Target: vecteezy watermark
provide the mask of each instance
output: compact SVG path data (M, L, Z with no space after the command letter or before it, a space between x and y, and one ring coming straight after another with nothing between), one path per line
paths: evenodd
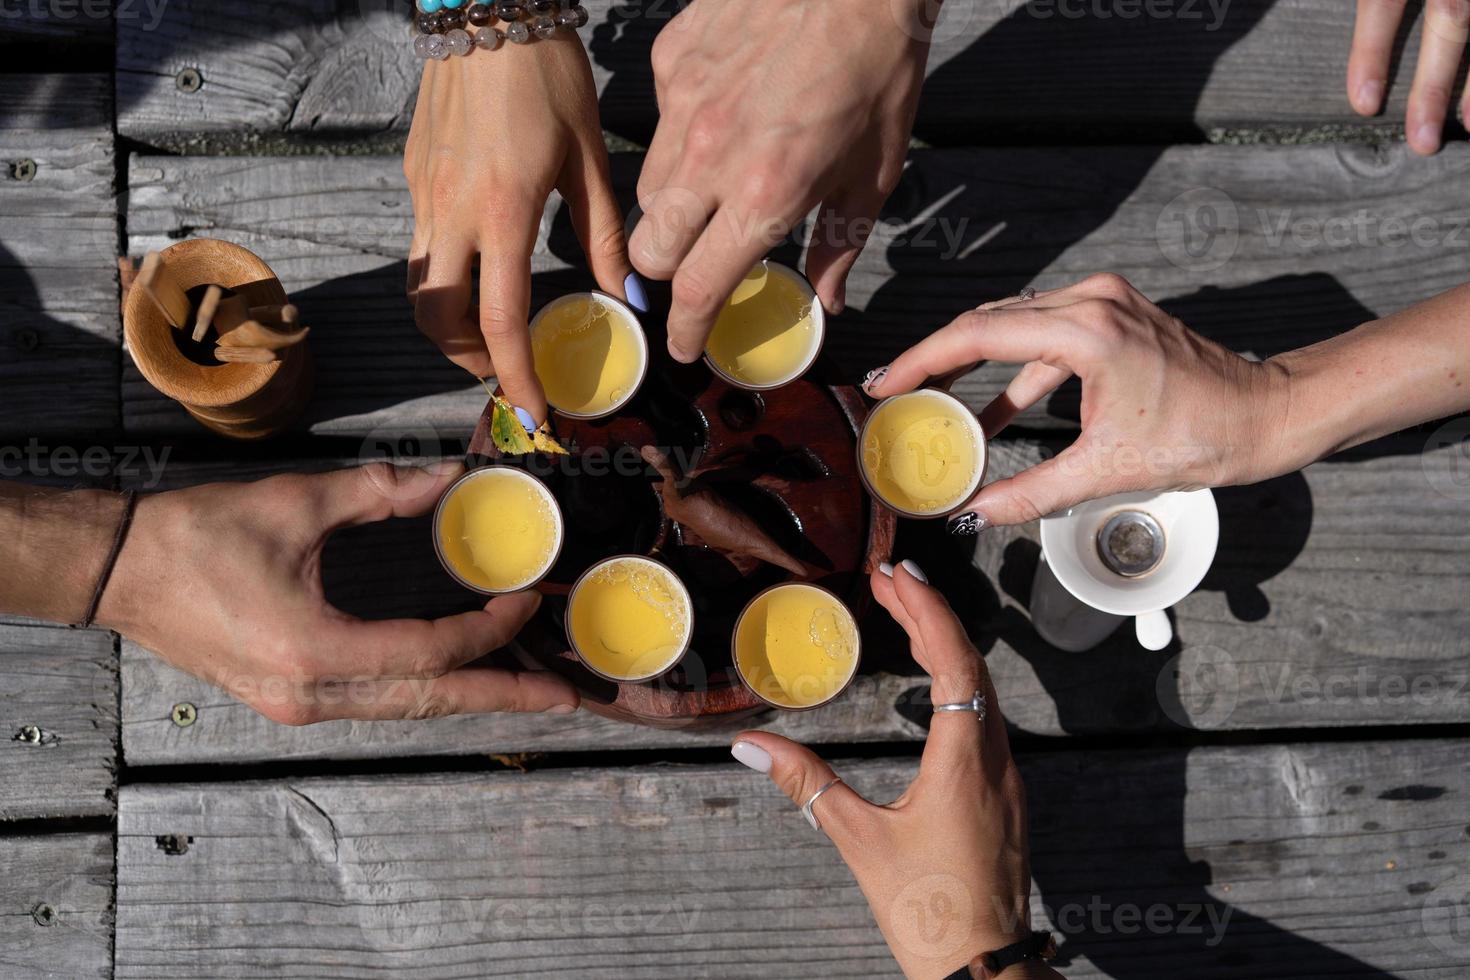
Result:
M1085 900L1043 906L1044 914L1056 931L1065 937L1085 935L1091 937L1146 935L1163 936L1204 936L1204 946L1212 948L1222 943L1234 910L1230 904L1213 902L1155 903L1144 905L1128 902L1111 902L1098 895L1094 895Z
M117 22L142 21L142 31L155 30L161 22L168 0L0 0L0 21L27 19L40 21L49 20L68 22L78 20L107 20L110 16Z
M1421 468L1430 487L1442 496L1456 501L1470 501L1470 417L1462 417L1450 421L1439 427L1428 439L1421 457Z
M173 447L131 446L49 446L32 437L25 445L0 445L0 478L24 478L71 480L84 478L102 480L116 475L137 489L153 490L161 483Z
M1032 18L1044 20L1055 18L1075 21L1089 18L1099 20L1136 20L1141 19L1201 24L1206 32L1215 32L1224 25L1232 0L1030 0L1020 8Z
M1464 963L1470 956L1470 874L1461 874L1442 884L1436 885L1426 897L1421 909L1421 924L1425 936L1433 946L1457 962Z
M1301 253L1329 250L1368 249L1470 250L1470 214L1382 214L1363 207L1344 213L1304 212L1295 208L1240 208L1231 196L1218 188L1204 187L1183 192L1163 207L1156 221L1156 240L1165 259L1185 270L1198 273L1217 270L1236 256L1242 237L1248 233L1268 250Z
M1182 727L1196 729L1215 729L1220 727L1233 715L1241 689L1241 672L1233 656L1221 648L1206 644L1187 646L1161 668L1156 680L1156 698L1165 715Z

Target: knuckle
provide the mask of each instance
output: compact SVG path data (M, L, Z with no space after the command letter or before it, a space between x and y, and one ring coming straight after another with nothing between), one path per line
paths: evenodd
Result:
M414 704L409 714L410 720L426 720L447 717L455 714L457 710L456 705L452 698L440 691L431 691L422 695Z
M1083 284L1092 295L1119 302L1125 301L1131 298L1135 291L1130 282L1122 276L1112 272L1105 272L1092 275L1083 280Z
M1470 0L1429 0L1428 7L1447 21L1449 26L1463 28L1470 26Z
M715 313L723 300L716 294L703 274L682 268L677 274L672 285L672 296L676 306L699 315Z

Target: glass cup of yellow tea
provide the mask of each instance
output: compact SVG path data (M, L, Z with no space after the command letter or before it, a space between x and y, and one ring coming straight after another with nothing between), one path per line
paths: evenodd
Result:
M810 283L796 271L774 262L764 260L749 272L720 313L707 342L705 360L712 370L730 384L747 390L762 391L778 388L797 380L810 369L820 353L825 336L825 313Z
M534 369L543 386L549 405L563 416L575 419L600 419L620 411L636 394L646 376L649 357L646 335L635 313L624 303L611 296L596 292L566 295L551 302L540 311L530 324Z
M771 587L754 598L739 616L732 639L733 657L738 676L757 698L774 707L791 710L805 710L823 706L840 696L856 676L861 649L858 625L851 611L836 595L821 587L804 583L789 583Z
M578 579L569 595L566 614L567 641L585 667L606 680L622 683L641 683L653 680L675 667L688 648L693 627L693 602L687 588L674 572L658 561L638 556L616 556L592 566Z
M521 470L503 466L493 466L470 471L454 483L439 501L433 523L436 551L445 569L466 588L489 596L512 593L534 588L547 574L560 556L565 533L562 513L553 495L538 478Z
M858 450L859 472L867 488L879 501L902 516L923 519L949 516L979 490L986 470L988 451L985 435L975 414L955 396L937 389L922 389L880 401L871 411L860 433Z

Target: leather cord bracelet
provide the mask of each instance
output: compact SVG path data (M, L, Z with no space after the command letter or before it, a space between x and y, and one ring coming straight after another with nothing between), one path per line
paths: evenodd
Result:
M1029 936L1006 947L979 955L971 963L948 976L943 980L986 980L997 977L1009 967L1028 960L1048 960L1056 956L1056 944L1050 931L1033 931Z
M136 491L126 491L123 496L123 509L107 559L101 571L93 594L82 621L76 625L80 628L90 628L94 623L105 590L111 578L127 536L136 510L138 495Z

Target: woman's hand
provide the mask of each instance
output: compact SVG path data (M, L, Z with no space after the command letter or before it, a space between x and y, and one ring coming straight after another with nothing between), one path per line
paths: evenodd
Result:
M877 807L840 782L819 798L812 810L856 878L893 953L906 975L914 980L940 980L981 954L997 950L1029 936L1030 869L1024 784L1010 754L1004 722L984 661L939 593L927 585L916 565L906 562L888 574L876 572L871 580L875 596L909 635L914 658L931 677L934 704L969 702L977 691L984 695L989 713L982 723L970 712L935 713L916 779L897 801ZM746 732L737 738L732 753L745 765L768 774L797 807L834 779L833 770L811 751L784 738L764 732ZM1034 962L1005 972L1004 977L1056 976L1048 969Z
M901 177L927 58L926 0L696 0L661 31L652 53L661 117L637 188L644 215L631 239L633 262L644 275L673 282L673 306L668 323L670 352L678 360L691 363L700 356L717 315L744 275L817 205L822 205L806 269L826 309L837 312L844 307L846 277L863 247L882 205Z
M280 476L256 483L209 485L142 498L96 618L174 665L220 687L274 721L295 726L337 718L374 719L417 718L497 711L572 712L580 699L569 683L551 673L517 673L470 664L509 642L540 605L535 593L496 598L482 610L434 621L404 620L365 622L346 615L325 602L320 571L322 547L332 532L344 527L427 513L463 469L457 463L421 470L375 465L312 476Z
M1439 150L1444 125L1454 97L1454 89L1470 30L1470 0L1426 0L1424 7L1424 30L1406 113L1406 135L1410 146L1418 153L1428 155ZM1356 111L1364 116L1376 115L1382 107L1397 37L1406 8L1405 0L1358 0L1357 17L1347 75L1348 98ZM1470 125L1470 89L1466 89L1461 106L1461 118Z
M1075 374L1082 381L1081 436L1058 456L1015 476L985 486L949 523L955 533L973 534L987 526L1021 524L1087 500L1130 491L1187 489L1253 482L1293 470L1312 459L1291 457L1280 445L1288 407L1286 371L1276 364L1251 362L1198 335L1154 305L1121 277L1105 274L1026 300L1004 300L965 314L901 355L891 366L872 373L864 388L875 397L889 397L921 387L929 380L986 359L1025 365L1011 383L980 415L987 437L997 435L1014 418Z
M562 193L599 288L644 310L648 302L627 258L623 217L611 188L593 78L580 39L560 31L554 38L426 63L403 165L416 211L407 285L419 328L453 361L480 378L496 375L509 400L541 422L548 414L544 394L535 374L528 330L531 260L547 199L554 188ZM480 256L479 308L472 309L472 266Z

